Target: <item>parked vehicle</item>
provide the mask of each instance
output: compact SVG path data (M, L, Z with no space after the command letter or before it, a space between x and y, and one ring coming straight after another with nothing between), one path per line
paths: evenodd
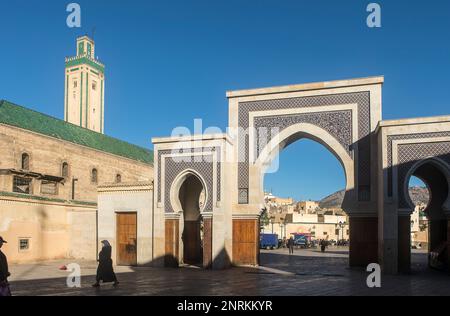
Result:
M265 249L273 249L271 250L278 248L279 245L278 236L277 234L261 234L260 237L260 248Z
M293 234L294 238L294 246L302 248L310 248L311 246L311 236L308 234Z
M287 247L286 242L286 240L284 239L278 239L278 248L285 248Z
M347 246L349 245L349 241L347 240L342 239L337 241L337 246Z

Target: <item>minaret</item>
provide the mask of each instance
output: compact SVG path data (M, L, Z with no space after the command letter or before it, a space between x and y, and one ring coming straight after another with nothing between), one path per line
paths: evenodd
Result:
M77 53L75 57L67 57L65 61L65 106L64 117L65 121L69 122L100 133L104 133L104 68L106 67L95 58L95 42L87 36L77 37Z

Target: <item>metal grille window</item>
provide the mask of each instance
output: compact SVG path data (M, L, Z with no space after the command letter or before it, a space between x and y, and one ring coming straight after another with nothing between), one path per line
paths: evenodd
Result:
M42 194L57 195L57 183L52 181L45 181L44 179L41 183L41 192Z
M249 201L248 196L248 188L239 188L238 193L239 191L238 202L240 204L248 204Z
M31 185L32 179L28 178L21 177L15 176L13 179L13 192L19 193L30 194L31 192Z
M23 153L22 156L21 165L21 169L25 170L29 170L29 160L30 162L29 155L27 153Z
M19 250L22 251L26 251L30 249L30 239L28 238L20 238L19 241Z
M97 183L98 181L98 173L97 169L93 168L95 169L92 169L91 174L91 182L93 183Z
M62 165L62 177L68 177L69 173L69 166L67 162L64 162Z
M318 217L318 222L320 223L324 223L325 222L325 218L324 215L319 214Z

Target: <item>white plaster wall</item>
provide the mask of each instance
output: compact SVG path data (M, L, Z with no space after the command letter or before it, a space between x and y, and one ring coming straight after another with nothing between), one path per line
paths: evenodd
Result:
M99 193L98 202L98 242L105 239L109 241L113 248L113 260L117 261L116 244L116 212L137 212L137 261L138 265L150 265L154 257L152 251L152 215L153 191L142 191L140 192L111 192Z
M302 214L294 213L293 216L293 222L296 223L317 223L318 221L318 215L314 214Z

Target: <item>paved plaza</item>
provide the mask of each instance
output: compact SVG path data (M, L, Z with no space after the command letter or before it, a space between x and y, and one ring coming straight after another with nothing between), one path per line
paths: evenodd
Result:
M98 295L155 295L206 296L213 295L262 296L293 295L297 296L314 295L450 295L450 275L426 269L426 252L413 251L413 271L410 275L382 276L382 289L371 289L366 286L367 273L362 269L348 269L348 248L331 248L324 254L315 249L297 250L289 257L287 249L261 252L261 267L242 267L219 271L204 270L194 267L186 267L177 269L141 267L115 267L120 283L116 289L108 283L99 289L90 287L95 280L96 262L77 261L82 270L82 281L81 288L67 288L66 283L67 271L59 270L62 265L71 263L67 261L55 261L39 263L34 265L13 265L11 269L12 277L10 281L13 294L18 296L25 295L81 295L85 296Z

